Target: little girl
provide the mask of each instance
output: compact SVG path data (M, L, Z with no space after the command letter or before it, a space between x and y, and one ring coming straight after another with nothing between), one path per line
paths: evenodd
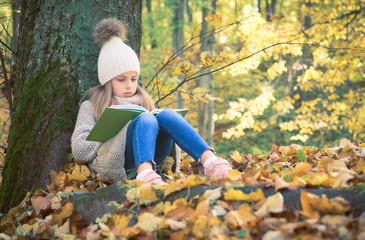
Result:
M155 116L149 113L142 113L127 125L114 137L103 143L99 142L87 141L86 138L105 108L114 104L131 104L143 106L149 110L154 110L154 104L152 99L138 84L138 79L140 72L140 65L138 57L132 49L124 43L127 30L123 23L116 19L104 19L95 27L94 34L97 43L102 46L98 60L98 77L101 85L93 88L86 92L90 99L85 101L81 104L71 142L73 155L78 163L87 163L91 169L110 178L114 181L123 181L126 176L126 170L137 169L137 180L163 185L166 184L156 172L156 166L164 160L170 153L174 142L197 161L204 166L205 175L209 177L214 176L219 179L226 176L231 167L227 161L215 155L213 149L207 145L197 132L193 128L181 115L167 108Z

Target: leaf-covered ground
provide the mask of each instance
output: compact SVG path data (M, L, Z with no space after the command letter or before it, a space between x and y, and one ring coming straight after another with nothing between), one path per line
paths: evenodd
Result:
M324 188L350 189L361 195L365 190L365 143L352 143L344 138L337 147L321 149L296 145L278 147L273 144L270 156L234 153L229 160L234 168L226 178L218 181L200 176L201 167L190 159L183 160L180 173L175 174L170 172L165 176L168 186L155 186L134 180L127 180L130 189L125 196L127 200L121 203L109 202L119 209L113 214L106 214L89 225L85 225L81 213L77 211L69 200L70 196L76 193L92 191L111 184L105 177L92 172L85 166L78 165L73 162L68 163L61 172L50 172L51 181L46 190L39 190L27 196L19 206L11 209L6 215L1 215L0 238L6 239L25 238L47 239L51 238L72 239L205 239L365 239L365 213L354 213L349 203L342 197L330 198L325 195L318 196L308 192L308 188ZM163 199L183 189L188 189L198 186L218 186L191 198L178 198L172 202ZM300 202L301 209L287 209L281 190L295 190L301 188ZM276 194L265 197L262 189L246 194L234 187L260 184L266 187L275 187ZM163 196L155 193L163 191Z

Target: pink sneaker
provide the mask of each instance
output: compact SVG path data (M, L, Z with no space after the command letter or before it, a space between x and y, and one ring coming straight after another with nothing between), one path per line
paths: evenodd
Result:
M152 171L150 172L144 177L142 181L147 182L158 185L168 185L167 183L162 180L161 176L156 173L155 171Z
M216 161L212 162L204 171L206 176L209 177L215 176L218 180L219 179L226 177L228 174L229 170L232 170L232 168L229 162L226 160L220 157L218 157Z

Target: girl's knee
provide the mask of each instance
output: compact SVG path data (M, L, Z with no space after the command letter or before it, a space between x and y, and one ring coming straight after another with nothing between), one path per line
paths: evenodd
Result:
M141 114L137 117L137 124L145 125L150 126L154 126L158 127L158 123L156 118L153 114L145 112Z
M159 121L162 120L167 120L172 118L176 116L177 113L173 110L171 109L165 109L159 113L156 117Z

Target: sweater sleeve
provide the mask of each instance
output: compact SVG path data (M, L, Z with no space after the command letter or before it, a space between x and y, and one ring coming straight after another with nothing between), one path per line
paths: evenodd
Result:
M73 134L71 138L71 142L72 152L76 162L83 163L87 163L91 162L95 159L97 155L97 151L98 151L102 144L101 142L87 141L86 139L88 135L96 123L96 117L95 117L92 105L90 101L86 101L81 104L78 115L75 127Z

